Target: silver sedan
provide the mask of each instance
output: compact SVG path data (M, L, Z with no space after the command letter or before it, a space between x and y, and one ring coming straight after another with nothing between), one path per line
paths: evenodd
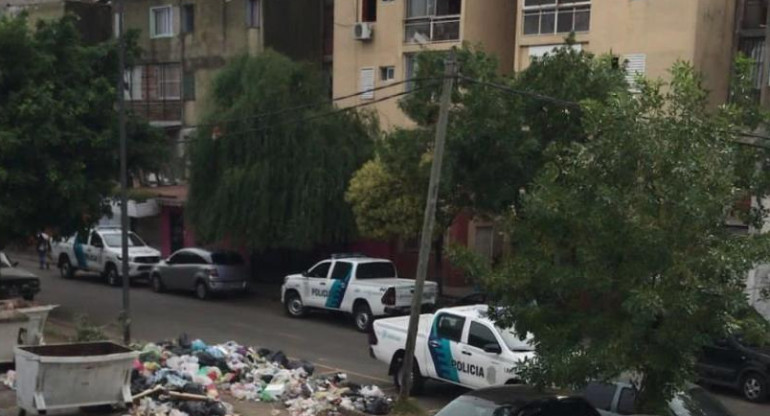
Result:
M197 248L186 248L177 251L166 259L160 261L153 269L151 273L151 282L153 290L157 292L162 292L166 290L178 290L193 291L199 299L207 299L212 293L237 292L246 292L248 283L248 271L241 255L235 252L226 250L208 250Z

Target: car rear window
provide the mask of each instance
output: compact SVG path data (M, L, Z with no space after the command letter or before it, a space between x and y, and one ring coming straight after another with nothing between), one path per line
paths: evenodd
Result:
M360 263L357 268L356 273L356 278L360 280L365 279L392 278L396 277L396 273L394 265L389 262L372 262L368 263Z
M244 264L244 261L240 254L233 252L216 252L211 255L213 264L220 265L240 265Z

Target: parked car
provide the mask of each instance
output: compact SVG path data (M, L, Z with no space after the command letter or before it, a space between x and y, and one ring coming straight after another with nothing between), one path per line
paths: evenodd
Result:
M81 232L63 241L52 243L52 253L57 262L62 277L69 279L73 277L78 270L100 273L111 286L121 285L122 241L122 229L114 227L97 227L86 233ZM129 270L128 274L130 279L149 279L151 269L160 259L160 252L149 246L135 233L129 231L128 240Z
M168 259L162 260L154 267L151 273L151 284L154 291L159 292L166 290L182 290L193 291L199 299L206 299L213 293L222 293L243 292L247 291L249 275L244 261L241 255L235 252L227 250L209 250L198 248L184 248L173 253Z
M435 416L601 416L584 398L550 390L538 390L531 386L517 385L508 385L481 389L466 393L451 402L438 412Z
M710 346L705 347L696 365L699 379L702 383L724 386L738 390L745 399L754 402L762 402L768 398L768 384L770 380L770 346L751 346L735 337L731 337L718 341Z
M613 383L606 383L594 382L588 384L581 394L589 403L597 409L602 416L613 416L638 414L635 408L635 404L637 392L630 382L618 381ZM734 416L716 398L699 386L690 383L683 391L678 393L669 402L667 414L662 416Z
M286 276L281 290L282 300L290 317L303 317L308 309L322 309L350 313L357 329L364 332L369 329L374 318L389 315L397 315L409 313L411 306L415 280L400 278L391 260L372 258L357 254L336 254L330 259L322 261L303 273ZM437 296L437 282L425 282L422 303L424 310L433 309Z
M489 309L485 304L441 309L434 314L422 314L419 318L413 368L413 392L418 393L425 378L451 383L470 388L480 388L520 382L518 370L521 362L534 357L534 348L528 340L522 340L512 330L498 327L487 315ZM403 376L402 365L405 348L409 316L381 319L374 322L370 339L370 356L389 365L389 375L393 376L394 385L399 386Z
M29 301L33 300L36 294L40 292L40 281L37 276L26 270L18 267L18 262L11 261L5 253L0 251L0 299L7 299L21 296L24 299Z

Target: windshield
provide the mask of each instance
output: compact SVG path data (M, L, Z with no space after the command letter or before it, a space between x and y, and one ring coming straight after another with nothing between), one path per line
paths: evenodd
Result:
M496 411L500 406L490 401L476 397L468 396L461 396L442 409L436 416L493 416L499 414Z
M5 254L6 253L0 252L0 268L8 268L12 267L10 261Z
M532 341L533 337L530 335L527 336L525 340L521 340L518 335L514 332L513 328L503 329L497 326L497 329L501 336L508 349L514 352L527 351L534 351L534 346L532 345Z
M102 235L105 245L111 247L118 247L122 246L121 241L121 233L111 233L109 234L104 234ZM137 235L132 232L128 232L128 247L144 246L146 245Z
M213 252L211 256L213 264L220 265L240 265L244 264L244 261L240 254L233 252Z
M392 278L396 277L396 273L395 268L391 262L373 262L369 263L360 263L357 268L356 273L356 278L360 280L365 279Z
M733 414L729 411L719 402L703 389L697 386L679 394L672 399L669 404L669 408L674 416L733 416Z

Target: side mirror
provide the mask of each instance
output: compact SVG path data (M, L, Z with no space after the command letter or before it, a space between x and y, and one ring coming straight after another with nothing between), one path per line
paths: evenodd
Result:
M485 353L499 354L502 352L501 348L498 344L494 343L496 344L486 344L483 349Z

